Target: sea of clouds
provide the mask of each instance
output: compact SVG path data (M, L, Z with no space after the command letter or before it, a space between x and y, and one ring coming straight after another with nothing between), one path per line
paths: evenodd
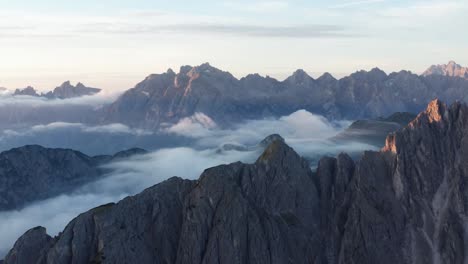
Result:
M313 168L321 156L326 155L334 156L340 152L359 153L363 150L374 149L377 147L355 142L336 143L330 139L348 126L350 122L331 122L320 116L301 110L284 117L260 120L252 120L240 123L228 128L221 128L209 117L201 113L183 119L172 125L167 125L157 132L130 128L121 124L113 124L101 126L92 126L81 123L56 122L40 125L35 125L28 128L4 130L0 136L0 148L7 141L20 145L29 141L39 144L42 139L49 138L41 143L73 142L67 146L79 146L92 139L96 151L110 144L118 145L118 142L129 142L142 144L134 147L150 146L151 153L106 165L112 172L95 182L82 186L78 186L74 192L65 194L49 199L35 202L22 209L0 212L0 259L12 247L17 238L29 229L38 226L46 227L49 234L54 235L63 230L66 224L79 214L100 205L118 201L127 196L136 194L149 187L174 176L195 180L206 168L238 161L253 163L263 150L255 146L268 135L277 133L284 137L287 143L299 153L310 160ZM223 144L233 144L246 146L247 151L218 151ZM171 138L175 142L160 146L148 143L159 138ZM59 139L69 136L72 130L76 134L67 140ZM146 138L147 141L139 141L134 138ZM131 146L123 144L122 148Z

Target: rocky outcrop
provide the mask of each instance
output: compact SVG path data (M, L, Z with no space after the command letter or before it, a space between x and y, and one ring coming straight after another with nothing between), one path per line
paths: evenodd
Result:
M448 102L452 102L458 99L467 101L468 80L444 75L435 75L419 76L407 71L388 74L377 68L368 71L360 71L338 80L327 73L315 80L302 70L298 70L282 82L269 77L252 74L240 79L207 64L194 67L182 66L177 74L170 69L165 73L151 75L134 88L127 91L115 102L102 110L100 114L102 123L120 122L132 126L151 128L156 128L163 124L177 122L183 118L192 116L196 113L203 113L222 126L228 126L238 121L288 115L298 110L304 109L310 112L323 115L330 119L372 119L382 116L387 116L395 112L408 112L417 113L423 110L427 103L436 97Z
M28 203L39 200L42 200L77 188L86 183L97 179L107 172L99 166L107 163L134 155L146 153L140 149L136 149L120 152L113 156L102 156L90 157L80 152L67 149L52 149L34 145L29 145L0 153L0 211L15 209L19 209Z
M173 178L117 203L96 208L77 217L51 243L45 243L32 254L37 257L32 263L388 263L466 263L467 204L468 154L468 106L456 103L449 107L436 100L407 127L389 136L385 147L380 152L366 152L356 164L347 154L321 159L316 172L312 172L308 164L281 140L274 140L254 164L235 163L207 169L196 182ZM32 239L29 246L26 234L10 252L21 252L21 248L34 248L38 239Z
M11 250L5 258L4 262L7 263L22 264L26 264L40 262L44 261L43 256L43 249L47 247L51 243L53 239L46 233L46 229L42 227L37 227L28 231L16 242L14 246L14 250Z

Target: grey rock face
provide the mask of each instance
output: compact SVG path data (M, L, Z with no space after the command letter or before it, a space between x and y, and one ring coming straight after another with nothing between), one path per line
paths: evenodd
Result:
M5 258L4 263L23 264L29 264L40 263L43 261L42 256L44 247L45 249L52 241L52 237L46 234L46 229L42 227L37 227L28 231L15 243L14 247Z
M99 178L105 171L99 167L102 164L134 155L144 153L142 149L137 149L121 152L113 156L104 156L90 157L82 153L76 151L65 149L50 149L35 145L31 145L13 149L0 153L0 211L15 209L19 209L28 203L33 201L45 199L75 189L83 184Z
M51 242L37 249L38 259L48 263L390 263L466 263L466 247L468 190L466 182L468 178L468 106L456 103L449 107L436 100L405 128L389 136L385 147L380 152L366 152L357 164L344 153L335 158L323 158L314 174L306 162L281 140L274 140L254 164L235 163L207 169L196 182L174 178L148 189L142 193L113 205L108 205L94 209L79 216L69 224L61 234ZM11 252L20 252L16 246Z
M423 110L427 104L436 97L448 102L452 102L458 99L467 100L468 80L444 75L435 75L419 76L407 71L403 71L389 75L377 68L368 72L360 71L339 80L327 73L315 80L301 69L282 82L269 77L263 77L257 74L252 74L238 80L229 73L219 70L206 63L197 67L183 66L178 73L168 69L167 73L151 75L134 88L127 91L115 102L100 112L102 123L120 122L131 126L156 128L165 123L172 123L199 112L206 114L221 125L227 126L237 121L287 115L302 109L334 119L365 119L389 115L395 112L410 112L417 113Z
M464 182L467 177L468 164L464 161L465 155L468 119L468 107L459 103L454 104L449 108L436 99L407 127L388 137L386 147L380 152L367 152L360 161L349 187L351 191L346 223L343 225L344 231L339 255L341 263L464 263L466 251L463 246L466 242L464 238L466 213L464 207L466 203Z

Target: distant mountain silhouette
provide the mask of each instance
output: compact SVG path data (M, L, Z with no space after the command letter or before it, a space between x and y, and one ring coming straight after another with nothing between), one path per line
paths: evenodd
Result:
M228 72L222 71L207 63L196 67L182 66L177 74L171 69L164 73L151 75L124 94L109 106L104 108L100 114L102 123L120 122L132 126L151 128L157 128L162 124L176 122L182 118L201 112L207 115L221 125L227 125L244 120L286 115L301 109L325 116L330 119L352 119L375 118L389 115L395 112L407 112L416 113L422 110L435 97L448 102L459 100L466 101L468 93L468 80L439 74L423 75L419 76L408 71L395 72L388 75L377 67L369 71L359 71L339 80L327 73L317 79L310 77L304 70L298 70L283 81L254 74L238 79Z
M66 81L61 85L57 87L52 91L45 93L39 94L33 87L29 86L23 89L16 89L13 95L24 95L40 97L45 97L49 99L65 99L79 97L87 95L93 95L101 91L101 89L87 87L81 83L79 83L75 86L71 85L70 81Z

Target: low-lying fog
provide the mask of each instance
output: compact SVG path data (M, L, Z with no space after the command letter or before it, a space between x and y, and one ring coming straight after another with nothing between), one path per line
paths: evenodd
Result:
M4 130L0 138L0 148L4 149L32 143L56 147L75 147L90 154L101 154L97 151L122 150L118 148L140 147L153 150L151 153L115 163L106 165L114 171L99 181L83 186L78 186L75 192L43 201L36 202L20 210L0 212L0 259L6 254L18 237L30 228L41 225L46 227L49 234L55 235L64 228L66 224L80 213L105 203L116 202L129 195L133 195L149 187L173 176L191 179L196 179L206 168L222 164L239 161L253 163L263 150L255 146L268 135L276 133L284 137L289 145L311 162L311 167L315 166L319 158L324 155L335 155L341 152L359 153L363 150L376 149L376 147L355 142L336 143L327 139L334 136L348 126L350 122L329 122L324 118L302 110L277 119L247 121L230 129L221 129L206 115L199 113L174 125L165 127L158 131L135 130L120 124L115 124L104 126L88 126L81 123L52 123L41 125L35 125L29 128ZM227 143L246 146L248 151L219 151L219 147ZM92 150L80 147L87 142L95 144ZM106 148L105 145L116 144L116 148ZM174 140L174 142L164 143L164 139Z

